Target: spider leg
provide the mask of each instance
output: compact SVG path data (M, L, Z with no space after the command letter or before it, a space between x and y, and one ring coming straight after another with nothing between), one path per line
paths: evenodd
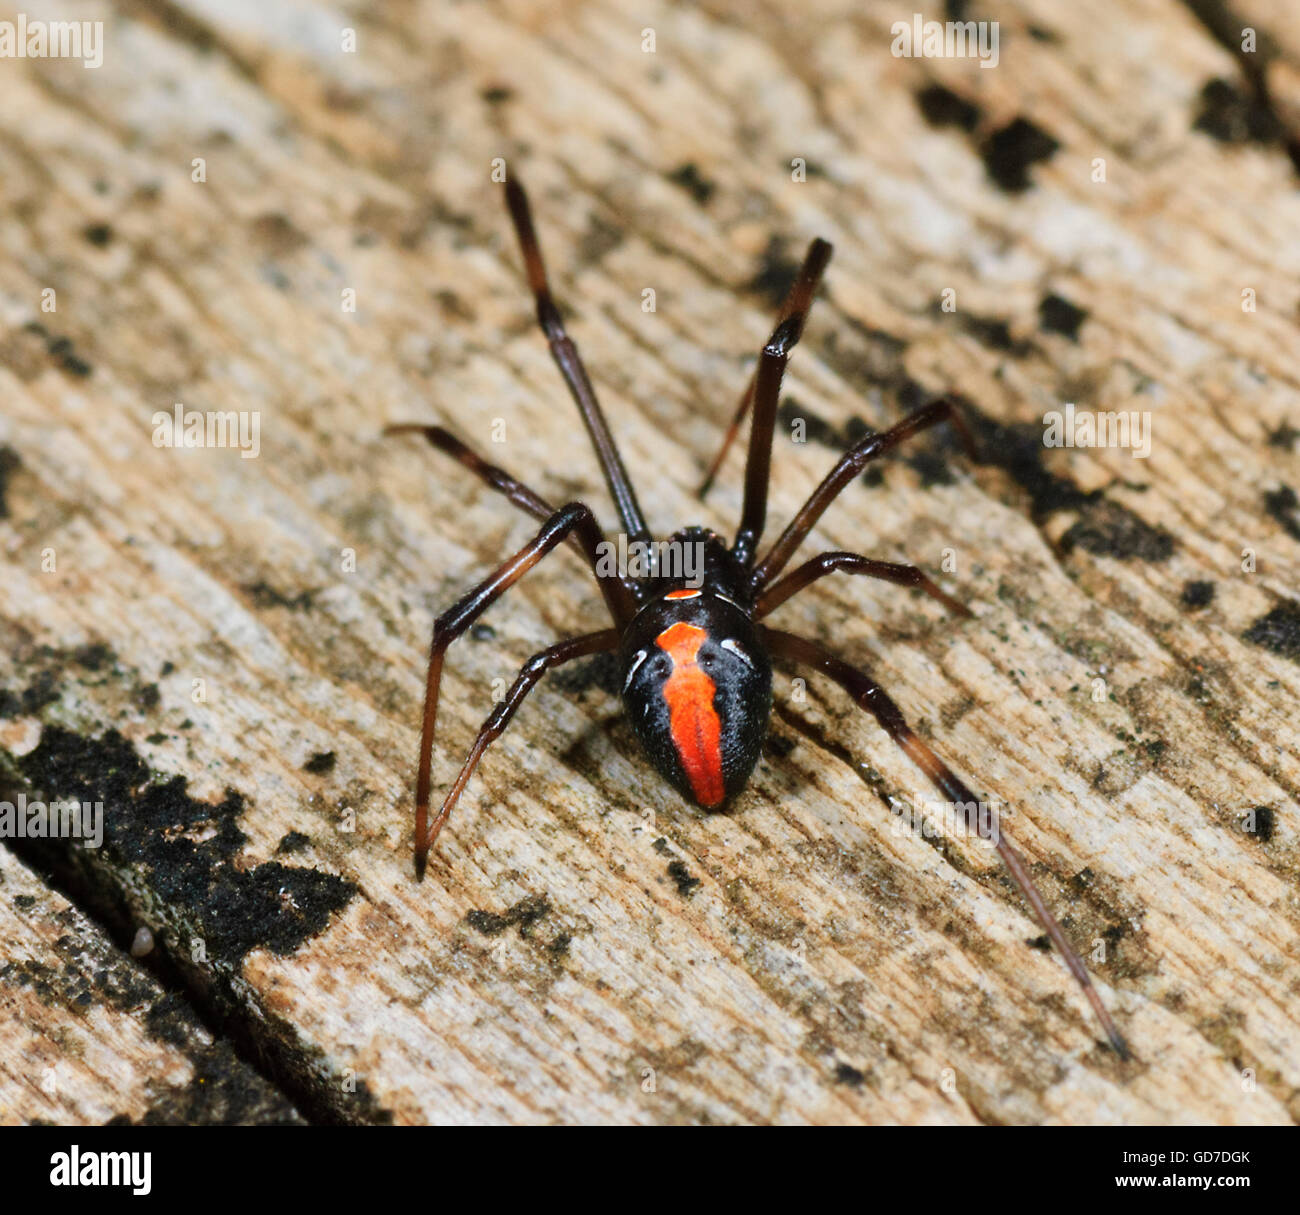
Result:
M814 491L761 562L753 570L754 587L760 589L767 585L783 568L831 503L858 475L866 465L913 435L945 420L953 422L969 454L974 454L974 446L967 428L950 397L942 397L916 410L887 430L866 436L843 454L832 469Z
M883 728L947 798L965 813L968 825L974 828L978 799L952 771L910 728L897 706L866 672L851 666L814 641L761 626L760 633L773 654L812 666L842 686L861 707L872 713ZM1133 1056L1096 990L1081 959L1070 944L1033 881L1022 859L1000 831L996 836L996 848L1016 884L1084 992L1117 1054L1125 1061Z
M579 537L594 573L601 558L598 549L603 539L590 509L581 503L570 503L553 513L534 538L435 620L426 679L426 691L417 779L415 835L417 876L423 873L429 843L428 814L431 780L431 762L443 660L447 649L496 600L537 563L575 532ZM635 600L620 579L596 574L610 614L621 629L635 612Z
M512 178L505 183L506 202L515 228L523 256L530 288L535 298L539 323L547 338L552 355L579 410L602 467L603 473L630 542L648 543L651 537L626 470L576 346L569 336L551 295L544 264L534 228L528 198L522 186Z
M488 462L445 428L438 426L410 423L390 425L384 429L383 435L420 434L436 449L452 456L491 487L500 492L512 503L539 520L545 521L555 514L555 508L529 488L501 468ZM569 537L568 543L579 554L585 556L585 550L579 537L575 534Z
M833 551L814 557L768 587L758 598L754 614L756 619L761 618L820 578L835 571L858 574L921 590L957 615L969 618L974 614L964 605L946 594L917 566L874 560L849 552Z
M778 327L798 311L806 315L819 282L832 253L832 245L818 238L810 246L798 275L781 307L777 320ZM750 378L738 402L734 415L721 444L697 492L697 496L701 501L706 497L726 455L754 401L757 376L757 368Z
M619 644L620 634L617 629L607 629L563 641L537 653L525 664L503 700L498 702L480 730L462 767L437 814L430 823L422 846L417 840L417 868L422 877L424 856L433 844L489 745L502 734L519 706L548 670L577 658L614 649Z
M481 457L453 434L441 426L412 423L402 423L385 427L382 433L386 436L409 434L420 434L436 449L450 455L491 487L501 493L512 503L541 521L545 521L555 513L555 508L504 470Z

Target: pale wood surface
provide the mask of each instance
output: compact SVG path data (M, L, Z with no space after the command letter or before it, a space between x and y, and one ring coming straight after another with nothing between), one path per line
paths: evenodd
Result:
M10 449L0 609L5 784L54 797L105 788L110 845L67 864L64 880L112 920L150 924L193 1000L255 1043L263 1066L310 1116L363 1120L705 1122L1287 1122L1300 1115L1297 808L1300 623L1285 606L1300 580L1300 521L1284 493L1299 482L1300 366L1295 358L1300 234L1296 173L1278 142L1227 143L1194 128L1208 80L1241 81L1234 58L1174 0L999 4L1001 65L890 57L890 24L914 5L395 4L361 14L321 3L139 3L108 9L105 66L0 61L0 441ZM885 802L931 797L922 777L838 691L812 678L801 704L779 678L779 740L730 815L695 814L654 776L607 692L546 682L488 756L419 887L411 880L409 804L431 615L532 533L528 519L429 450L377 435L389 420L443 421L555 502L584 496L612 523L595 463L537 330L489 164L498 156L528 180L555 283L655 526L735 526L742 460L734 454L705 507L690 496L770 323L777 278L815 234L833 240L837 257L787 381L794 407L836 429L900 417L912 384L965 393L999 462L958 462L950 482L899 459L828 513L814 543L938 568L979 618L952 626L930 602L886 585L831 578L779 616L871 668L951 764L1007 807L1006 825L1081 950L1108 941L1095 976L1140 1058L1126 1067L1101 1047L1086 1005L985 845L898 832ZM496 636L457 645L448 664L436 774L445 784L505 680L542 645L601 623L599 596L570 553L548 560L488 617ZM132 1080L93 1075L56 1110L6 1074L7 1117L86 1119L143 1110L150 1069L178 1068L114 1014ZM1152 455L1037 447L1041 415L1063 403L1154 413ZM261 455L154 448L151 415L175 404L260 411ZM1059 144L1018 192L992 180L980 150L1020 116ZM817 438L778 442L770 517L779 527L834 458ZM976 106L973 131L927 124L915 95L936 82ZM1040 303L1055 294L1087 312L1073 337L1044 327ZM1027 424L1028 457L1018 464L997 424ZM1205 608L1181 601L1195 580L1215 586ZM359 53L338 53L341 27L358 29Z

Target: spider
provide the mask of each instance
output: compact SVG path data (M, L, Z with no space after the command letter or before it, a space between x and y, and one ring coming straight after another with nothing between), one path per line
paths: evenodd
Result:
M883 432L869 434L846 450L761 559L774 431L782 377L833 249L825 239L812 242L698 495L703 499L730 444L752 410L740 523L733 544L703 526L675 532L664 551L694 552L700 560L692 579L652 563L638 573L609 568L610 547L589 506L577 501L556 508L440 426L409 423L388 426L384 434L419 434L543 524L535 537L436 619L429 658L416 788L414 860L417 879L423 879L429 851L485 752L547 671L584 656L617 651L624 710L651 763L687 800L709 811L721 808L745 788L766 736L772 700L772 657L806 665L840 685L896 742L973 828L979 800L908 724L897 706L869 674L846 663L817 642L762 624L777 607L833 571L868 576L922 591L962 618L973 616L918 568L839 551L824 552L780 576L823 513L868 464L912 436L945 420L953 424L969 454L975 455L971 437L951 396L934 399ZM445 651L487 608L564 542L578 550L595 576L614 626L561 641L532 656L487 719L436 815L430 820L431 764ZM516 232L541 329L588 432L621 522L628 552L655 552L651 534L584 365L554 303L524 189L513 177L505 183L505 200ZM999 831L995 847L1016 884L1082 989L1119 1057L1131 1058L1127 1045L1017 852Z

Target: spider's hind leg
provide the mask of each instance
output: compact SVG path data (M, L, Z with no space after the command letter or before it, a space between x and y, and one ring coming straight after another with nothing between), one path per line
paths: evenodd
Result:
M977 827L978 799L951 770L911 729L896 704L868 673L846 663L815 642L794 635L760 626L760 633L773 655L810 665L842 686L861 707L872 713L882 727L955 807L961 809L971 831ZM1133 1056L1097 992L1086 969L1034 883L1022 858L999 830L993 842L1009 872L1086 996L1116 1053L1126 1061Z

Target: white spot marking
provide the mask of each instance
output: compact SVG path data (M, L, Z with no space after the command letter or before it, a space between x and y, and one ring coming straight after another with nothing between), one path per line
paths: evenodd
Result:
M742 648L739 643L732 639L728 639L721 642L721 648L734 654L752 668L754 665L752 659Z
M647 657L647 652L643 650L637 653L627 675L623 688L624 693L628 690L635 674Z

